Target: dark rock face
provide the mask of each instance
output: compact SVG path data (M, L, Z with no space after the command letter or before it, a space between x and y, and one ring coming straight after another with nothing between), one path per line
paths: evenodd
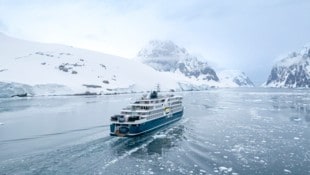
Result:
M188 77L193 77L197 78L200 77L205 80L209 80L220 81L214 70L205 62L200 61L194 56L189 54L185 49L178 46L170 41L155 41L150 41L147 47L146 47L139 52L138 55L142 62L154 68L155 70L167 72L174 72L178 71Z
M60 65L58 67L59 70L65 72L69 72L71 69L71 73L74 74L78 74L78 72L72 69L75 67L80 67L85 66L77 63L72 64L66 63L64 63Z
M310 88L310 48L306 48L299 53L294 52L288 56L289 57L283 59L273 67L266 83L266 86L277 87L299 88Z
M107 80L103 80L104 85L105 84L109 84L109 81Z
M10 97L27 97L28 94L26 93L22 93L24 94L19 94L13 95Z
M86 84L84 84L82 85L88 88L102 88L102 86L98 85Z
M73 69L69 67L69 68L65 66L67 65L63 64L61 65L60 66L59 64L58 69L65 72L68 72L69 69Z
M305 69L296 65L294 65L287 68L281 67L280 68L276 67L273 68L269 77L267 81L267 86L273 83L278 83L278 84L282 83L283 85L281 86L285 87L289 87L293 88L296 87L300 87L309 88L310 86L310 79L309 72Z

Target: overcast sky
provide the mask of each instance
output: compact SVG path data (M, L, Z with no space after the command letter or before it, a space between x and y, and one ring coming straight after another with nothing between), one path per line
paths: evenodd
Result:
M8 35L34 41L58 43L80 47L129 58L135 57L138 51L150 40L155 39L170 40L185 48L191 53L204 57L216 70L227 69L239 69L245 72L252 80L258 84L266 80L268 75L275 60L291 51L297 50L310 41L310 0L304 0L207 0L83 0L30 0L26 1L18 0L0 0L0 31Z

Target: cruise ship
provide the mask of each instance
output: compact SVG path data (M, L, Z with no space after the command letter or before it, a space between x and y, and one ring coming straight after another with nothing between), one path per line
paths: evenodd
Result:
M153 91L149 96L145 95L141 98L137 100L126 108L122 109L120 114L111 117L110 132L110 136L129 137L136 136L152 131L161 127L177 121L182 117L184 109L182 105L182 97L173 95L158 95L158 91Z

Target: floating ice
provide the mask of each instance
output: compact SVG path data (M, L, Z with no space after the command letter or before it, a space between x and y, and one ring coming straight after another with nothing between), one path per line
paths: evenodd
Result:
M290 170L286 169L284 169L284 172L287 173L292 173Z
M206 173L206 171L202 169L200 169L200 172L205 173Z
M219 168L219 169L221 172L226 171L229 169L223 166L220 167Z

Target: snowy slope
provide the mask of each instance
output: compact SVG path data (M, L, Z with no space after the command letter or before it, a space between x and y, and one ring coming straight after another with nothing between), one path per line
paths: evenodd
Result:
M207 86L182 76L166 72L159 72L139 62L97 52L60 45L54 44L46 44L26 41L13 38L0 34L0 97L12 96L17 94L26 93L29 95L51 95L70 94L93 93L102 93L139 92L154 89L156 84L160 84L162 90L183 90L206 89Z
M275 64L272 69L267 81L263 86L268 87L276 87L299 88L310 88L310 43L305 45L301 51L297 52L293 52Z
M218 73L218 76L220 80L221 84L220 86L223 87L254 87L254 85L252 81L247 77L245 73L239 70L225 70Z

